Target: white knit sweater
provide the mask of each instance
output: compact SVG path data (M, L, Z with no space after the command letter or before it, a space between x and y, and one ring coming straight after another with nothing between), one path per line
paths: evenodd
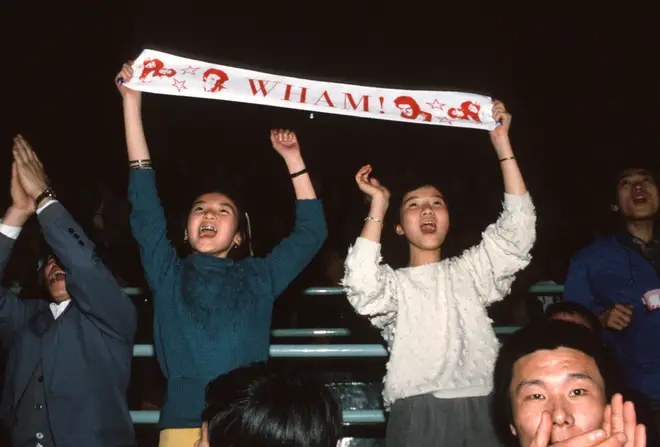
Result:
M499 345L486 311L488 305L508 295L516 273L526 267L531 259L530 252L536 237L536 216L531 197L527 194L520 196L505 194L503 211L496 223L488 226L484 233L481 243L467 250L460 256L425 265L395 270L385 264L381 264L380 244L360 237L350 249L345 262L345 275L342 282L349 301L359 314L369 316L373 325L381 329L390 353L385 380L384 400L387 407L397 399L429 393L439 398L452 398L488 395L492 389L492 374Z

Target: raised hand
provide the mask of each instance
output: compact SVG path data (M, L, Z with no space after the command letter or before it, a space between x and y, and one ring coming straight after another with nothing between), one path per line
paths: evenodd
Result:
M642 424L637 424L636 413L633 402L624 402L622 395L617 393L613 396L610 404L605 409L603 428L608 437L612 436L618 433L623 433L627 439L624 447L646 447L646 427Z
M502 138L508 139L512 119L512 115L507 112L503 103L499 101L493 101L492 114L495 121L501 123L495 129L490 132L491 140L495 146Z
M115 76L115 84L118 88L119 92L124 100L129 99L139 100L141 97L141 92L139 91L127 88L124 84L132 79L134 72L131 66L132 62L133 61L129 61L123 64L121 71Z
M34 201L44 191L48 188L48 181L41 162L25 139L21 135L17 135L14 139L13 153L17 176L24 192Z
M285 160L295 158L301 158L300 146L296 134L290 130L278 129L272 129L270 132L270 139L273 147Z
M389 204L390 193L388 189L382 185L380 183L376 178L370 176L372 172L372 168L371 165L364 165L357 173L355 177L356 182L361 191L362 191L374 200L382 201Z
M20 181L18 175L17 164L14 160L12 164L12 172L10 189L12 201L12 208L28 216L35 212L36 208L34 201L25 191Z

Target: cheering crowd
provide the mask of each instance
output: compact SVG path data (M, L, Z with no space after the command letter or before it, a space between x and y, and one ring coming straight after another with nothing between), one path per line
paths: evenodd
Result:
M379 181L371 165L356 167L355 182L370 204L359 237L347 241L342 284L350 305L380 330L389 350L383 397L388 416L386 446L651 446L660 436L660 344L655 341L660 319L660 246L657 219L660 202L654 174L642 166L623 166L612 187L612 211L620 216L620 229L578 252L571 261L563 301L548 308L544 318L521 329L499 345L486 310L490 305L509 296L517 274L528 266L536 238L537 216L508 136L512 118L502 102L494 101L491 112L498 125L489 135L503 180L502 212L483 232L481 242L450 258L442 254L450 223L450 205L439 188L421 176L393 192ZM319 381L268 362L273 303L314 259L329 235L323 205L317 195L294 131L271 129L269 142L283 160L295 193L294 229L264 257L254 256L250 216L238 192L214 185L200 191L192 201L181 238L187 245L183 253L171 241L142 122L142 93L123 86L134 74L126 63L114 79L122 99L129 171L130 224L150 292L154 296L153 336L156 359L167 382L159 423L161 447L226 446L336 446L341 437L341 411L334 395ZM132 446L137 444L127 399L137 322L136 310L90 239L57 198L41 162L29 143L20 135L14 139L10 189L12 201L0 224L0 269L4 270L23 225L35 215L50 250L37 267L41 286L34 299L19 298L8 287L0 290L0 337L7 354L5 381L0 404L0 415L14 446ZM381 260L381 238L392 230L408 247L408 266L395 269ZM392 229L386 225L392 215L397 224Z

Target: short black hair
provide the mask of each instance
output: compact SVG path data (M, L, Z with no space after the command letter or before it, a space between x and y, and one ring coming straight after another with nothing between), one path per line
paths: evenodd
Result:
M208 439L212 447L228 446L237 447L335 447L340 437L341 425L341 410L332 392L325 384L310 377L271 363L257 363L250 366L237 369L216 378L206 386L206 407L202 414L202 420L208 424Z
M578 303L561 300L563 301L551 304L545 311L545 319L550 320L555 316L562 313L573 314L577 314L585 318L591 329L598 338L602 337L603 328L597 316L584 306Z
M528 325L510 336L504 343L501 348L496 361L494 373L494 386L492 408L492 417L495 429L501 442L505 445L518 445L517 438L510 433L509 425L513 423L513 415L510 388L513 377L514 364L523 357L540 350L553 350L563 347L577 350L593 358L604 380L606 397L609 401L617 385L615 371L600 339L591 331L584 326L559 320L543 320Z
M618 187L619 182L625 177L631 175L639 173L643 175L647 175L651 177L655 180L658 180L652 170L644 167L638 166L630 166L623 169L621 169L616 173L615 182L615 187Z
M431 175L424 175L426 176L404 178L396 188L393 195L397 205L397 221L399 218L398 214L403 204L403 200L406 195L411 192L424 187L432 187L437 189L442 195L446 204L447 200L444 190L437 181L437 178Z

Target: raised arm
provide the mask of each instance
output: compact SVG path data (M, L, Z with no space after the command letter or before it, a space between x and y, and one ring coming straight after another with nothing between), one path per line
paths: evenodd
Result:
M499 161L502 173L504 184L504 190L507 194L520 196L527 193L527 189L513 152L509 136L509 130L511 125L512 117L506 110L502 102L494 101L492 111L493 117L496 121L502 123L490 133L490 137Z
M386 330L396 318L397 308L397 292L396 279L393 269L387 265L381 264L381 246L380 241L383 224L389 203L390 192L376 179L370 176L373 170L369 164L359 170L355 177L356 182L361 191L369 196L371 200L370 209L361 233L354 246L350 248L345 263L345 275L342 282L348 300L358 313L369 317L373 325ZM388 339L387 331L383 331L384 337Z
M124 123L128 157L131 168L129 179L129 197L132 207L130 221L133 235L139 245L143 267L152 290L166 278L171 275L171 271L176 268L178 261L175 251L167 237L167 225L165 215L156 189L155 174L151 166L151 160L143 128L141 114L141 92L127 88L123 83L129 81L133 75L133 71L129 64L124 64L120 73L116 76L115 81L123 100Z
M507 113L502 102L494 102L493 107L493 118L502 124L489 134L500 164L503 177L505 194L504 201L504 209L497 221L485 230L481 243L467 251L458 259L458 263L471 278L476 289L484 304L489 304L508 295L516 273L526 267L532 259L530 253L536 238L536 217L535 210L514 155L509 138L509 130L511 122L511 115Z
M295 133L284 130L271 130L270 137L273 147L283 158L291 176L296 198L296 220L293 232L279 243L264 259L265 264L270 274L273 293L274 298L279 296L284 290L300 273L311 261L318 252L327 237L327 227L321 201L316 198L316 194L301 154L300 147Z
M270 131L270 138L273 148L278 152L285 162L293 183L296 199L303 200L316 199L316 194L300 150L300 146L296 134L288 130L273 130Z
M149 162L150 156L143 128L141 114L141 92L127 88L123 84L131 79L134 74L129 62L122 65L122 69L115 79L119 91L123 100L124 119L127 148L129 162L144 160Z
M14 158L19 179L24 190L40 209L38 213L45 240L51 247L67 272L67 289L81 311L97 325L99 329L109 335L129 343L133 342L137 324L137 316L136 311L129 297L123 293L111 274L94 252L94 245L86 236L80 227L59 203L50 196L44 196L43 192L49 190L43 166L27 142L21 139L15 147Z
M398 303L397 280L394 271L389 265L381 264L381 244L360 236L349 250L345 262L345 273L341 282L349 302L357 313L368 317L374 326L384 330L383 334L386 340L390 341L388 335L387 329L391 327L396 319Z
M0 224L0 277L2 277L17 237L25 223L35 211L34 201L27 195L19 183L15 162L12 166L11 188L12 205L7 210ZM7 288L0 286L0 338L5 346L10 341L13 335L24 326L37 308L35 300L26 301L19 298Z

